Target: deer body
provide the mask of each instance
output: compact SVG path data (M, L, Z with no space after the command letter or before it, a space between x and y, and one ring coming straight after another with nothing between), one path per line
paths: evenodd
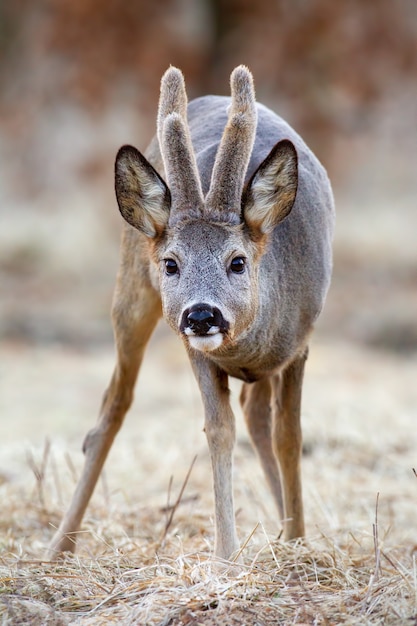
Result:
M290 539L304 534L300 468L301 446L300 408L302 379L309 335L323 306L330 280L332 262L333 196L325 170L298 135L284 121L267 108L255 102L251 74L241 66L231 74L232 98L209 96L193 100L188 106L182 76L174 67L167 71L162 81L157 134L144 157L132 147L121 148L116 160L116 192L120 210L125 220L120 267L114 299L113 318L118 357L114 375L105 396L99 422L85 440L86 465L69 510L51 544L50 554L75 549L75 535L107 454L132 399L133 389L146 344L162 312L169 325L183 338L200 388L205 411L205 428L212 461L215 504L216 536L215 555L229 559L238 547L233 508L232 481L232 454L235 436L234 417L229 404L228 375L244 380L241 402L251 438L262 465L284 527L284 538Z

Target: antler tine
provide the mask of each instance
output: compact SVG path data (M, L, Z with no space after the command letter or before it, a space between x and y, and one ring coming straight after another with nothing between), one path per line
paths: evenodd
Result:
M199 174L190 136L187 119L187 98L184 79L180 70L174 67L170 67L162 78L157 123L157 132L168 185L171 191L172 201L171 214L179 210L201 207L204 203Z
M206 200L208 210L224 210L229 212L229 218L234 214L240 219L240 212L241 196L245 177L255 139L257 120L255 93L252 75L247 67L242 65L235 68L231 75L231 91L232 101L229 113L228 122L223 133L213 169L210 187Z
M245 112L252 107L253 109L252 113L256 116L255 99L255 91L253 77L249 69L245 65L240 65L235 68L232 73L230 79L232 102L232 106L233 112Z
M162 141L163 124L168 115L175 112L183 119L186 120L187 112L187 98L184 79L182 72L178 68L171 66L164 74L161 80L160 91L160 96L157 121L157 132L160 145Z

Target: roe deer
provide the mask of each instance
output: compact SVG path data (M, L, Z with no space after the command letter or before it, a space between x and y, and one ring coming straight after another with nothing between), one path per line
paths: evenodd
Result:
M205 428L212 464L215 507L215 556L229 559L238 548L232 493L232 455L235 437L235 423L229 400L228 375L243 380L241 402L248 429L276 504L286 540L304 535L300 466L301 448L300 405L303 373L311 330L324 304L331 276L334 209L331 187L325 170L297 133L288 124L263 105L256 103L252 77L247 67L239 66L231 74L231 97L205 96L187 103L183 74L172 66L162 77L156 136L144 156L132 146L124 146L118 152L115 165L115 187L119 209L125 221L120 262L112 313L118 361L104 399L98 424L88 433L84 443L85 465L69 509L50 545L50 556L75 549L76 534L107 455L132 400L133 390L146 345L161 314L182 338L200 388L205 412Z

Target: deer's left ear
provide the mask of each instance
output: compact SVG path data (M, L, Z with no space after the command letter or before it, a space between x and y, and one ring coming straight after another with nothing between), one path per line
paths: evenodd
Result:
M242 198L243 206L243 219L249 228L261 234L266 234L272 231L276 225L290 213L295 200L298 182L298 159L294 145L288 140L282 140L275 145L269 154L254 173L247 186Z

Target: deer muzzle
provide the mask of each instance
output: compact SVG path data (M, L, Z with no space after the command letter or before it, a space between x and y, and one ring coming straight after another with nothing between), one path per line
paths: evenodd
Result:
M221 312L218 308L206 303L199 303L185 309L181 318L180 331L188 337L190 344L193 348L205 351L210 351L218 347L222 344L224 334L229 330L229 324L224 318Z

